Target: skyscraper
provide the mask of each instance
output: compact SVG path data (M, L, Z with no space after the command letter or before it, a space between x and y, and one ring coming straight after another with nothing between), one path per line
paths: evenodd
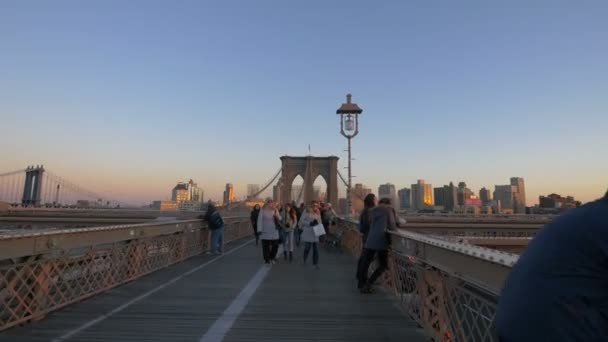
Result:
M510 180L510 184L516 187L516 192L514 197L514 201L513 208L514 212L520 214L526 214L526 201L525 188L524 179L520 177L512 177Z
M445 199L445 209L448 211L454 211L455 208L457 203L458 203L457 198L457 189L454 185L453 182L450 182L449 185L444 185Z
M445 210L449 211L453 211L457 202L457 190L451 181L450 184L442 187L438 187L433 189L434 197L434 202L436 206L443 206Z
M247 187L247 198L251 199L255 199L258 198L253 196L260 190L260 185L258 184L248 184Z
M407 209L411 208L411 190L408 188L403 188L398 191L398 195L400 203L400 209Z
M514 211L514 206L515 194L517 191L517 187L510 185L496 185L495 188L494 195L493 193L494 200L499 201L501 210L505 210Z
M434 201L434 205L437 206L445 206L445 196L444 187L437 187L433 189Z
M481 188L479 193L479 197L484 205L487 205L492 199L490 190L484 187L482 188Z
M223 203L224 205L228 205L235 200L235 196L233 184L227 182L223 196Z
M378 191L378 195L379 199L385 198L389 198L391 201L391 205L395 208L399 208L399 203L397 195L395 186L394 185L390 183L385 183L387 184L380 185Z
M433 190L431 184L426 184L423 179L419 179L416 184L412 184L411 187L412 208L418 210L426 209L433 206Z

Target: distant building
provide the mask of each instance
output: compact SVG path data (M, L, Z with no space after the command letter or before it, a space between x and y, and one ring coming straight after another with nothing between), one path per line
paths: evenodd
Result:
M515 195L517 191L517 187L510 185L496 185L495 190L493 196L494 200L499 201L501 205L501 209L500 213L510 212L514 212Z
M91 205L89 200L77 200L76 205L79 208L89 208Z
M510 184L516 187L516 191L514 195L514 200L513 207L514 213L519 214L526 214L526 199L524 179L520 177L512 177L510 180Z
M198 187L197 183L194 183L192 179L188 182L189 200L190 201L194 202L203 203L204 201L204 193L202 189Z
M423 179L419 179L416 184L411 184L411 196L412 200L411 203L413 209L420 210L427 209L433 206L433 190L431 184L426 184Z
M441 206L445 207L445 203L444 188L442 187L437 187L433 189L434 201L435 206Z
M248 184L247 187L247 198L249 199L253 199L257 198L257 196L253 197L259 192L260 188L260 185L258 184Z
M553 193L547 196L539 196L539 208L542 209L541 212L554 213L564 212L563 211L581 206L582 204L580 201L576 201L573 196L567 196L563 197L558 194Z
M172 201L179 203L190 200L190 193L189 188L187 183L180 182L173 188L172 193Z
M194 201L186 201L178 204L178 209L182 211L201 211L203 206L203 203Z
M479 197L484 205L489 204L492 199L490 190L483 187L481 190L480 188Z
M389 198L391 202L391 205L395 208L399 208L399 201L397 195L396 189L394 184L389 183L385 183L387 184L380 185L378 191L378 195L379 199L385 198Z
M154 201L152 204L152 208L157 210L166 211L164 210L170 211L177 210L178 208L178 203L174 201Z
M453 211L457 203L457 190L451 181L449 185L445 185L441 187L434 188L434 200L435 206L441 206L447 211Z
M364 201L363 203L364 198L373 191L371 189L366 187L362 184L360 183L356 183L353 189L352 199L353 203L353 209L355 213L357 213L361 212L364 206Z
M398 191L398 195L400 204L400 209L410 209L411 207L411 189L407 188L403 188Z
M223 203L225 206L235 201L235 197L234 188L233 184L229 183L227 183L225 187L225 190L223 194Z
M474 195L472 191L468 188L467 187L465 182L459 182L457 192L457 204L460 205L464 205L465 201L465 200L469 199Z

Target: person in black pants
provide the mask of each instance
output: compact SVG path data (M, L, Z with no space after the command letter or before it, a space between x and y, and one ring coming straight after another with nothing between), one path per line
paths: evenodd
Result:
M376 195L369 193L364 199L364 208L360 215L359 222L359 230L361 234L362 243L362 247L360 256L358 260L356 278L358 281L360 290L363 285L365 281L359 281L360 279L365 279L361 273L364 266L364 248L370 228L370 212L376 205Z
M395 210L391 206L391 202L389 198L384 198L379 201L379 206L369 211L371 223L362 258L363 258L358 287L362 293L371 293L373 284L388 268L388 250L390 243L390 238L386 232L388 230L396 230L397 223ZM368 270L371 263L376 255L378 256L378 266L371 276L367 279Z
M263 256L266 264L275 263L278 250L280 222L280 216L278 212L275 208L275 205L272 199L268 199L259 214L258 219L258 228L260 232L260 237L262 240Z
M256 247L259 243L258 223L258 219L260 211L260 205L256 204L252 210L250 217L250 219L254 233L254 235L256 242Z

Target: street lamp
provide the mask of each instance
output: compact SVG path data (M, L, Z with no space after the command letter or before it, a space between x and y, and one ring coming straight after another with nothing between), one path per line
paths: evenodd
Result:
M351 160L352 162L351 153L351 139L355 137L358 133L358 117L363 111L358 105L352 102L352 94L346 94L346 103L343 103L336 112L341 118L341 134L348 139L348 177L347 196L348 216L352 216L353 213L352 208L352 175Z

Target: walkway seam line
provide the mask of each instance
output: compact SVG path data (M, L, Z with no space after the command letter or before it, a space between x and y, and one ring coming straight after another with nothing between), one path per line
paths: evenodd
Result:
M198 342L222 342L224 338L236 321L268 274L271 269L271 265L263 265L251 279L229 306L201 338Z
M105 320L115 314L120 312L134 304L167 287L187 276L194 273L218 260L222 259L223 257L231 254L253 242L255 240L250 240L212 259L176 277L137 297L132 299L118 307L89 321L57 338L50 341L53 342L62 342L87 329Z

